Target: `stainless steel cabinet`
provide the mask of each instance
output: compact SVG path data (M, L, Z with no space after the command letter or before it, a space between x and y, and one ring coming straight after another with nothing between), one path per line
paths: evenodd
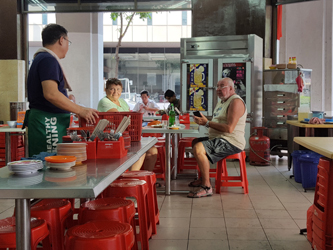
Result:
M281 152L287 149L287 126L286 122L289 116L297 115L299 106L308 106L310 109L310 104L311 70L305 69L285 69L283 70L264 70L263 81L264 81L263 88L264 97L263 106L264 115L263 120L263 125L268 128L267 135L271 141L272 154L276 154L280 156L287 155L286 152ZM304 85L302 92L298 92L299 88L296 82L296 78L300 75L302 77Z

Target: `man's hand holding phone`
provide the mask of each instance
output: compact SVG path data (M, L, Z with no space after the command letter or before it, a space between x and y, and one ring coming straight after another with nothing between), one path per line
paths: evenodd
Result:
M198 125L202 125L202 126L206 125L206 124L208 120L203 114L202 116L202 113L198 111L194 111L193 114L194 122L198 124Z

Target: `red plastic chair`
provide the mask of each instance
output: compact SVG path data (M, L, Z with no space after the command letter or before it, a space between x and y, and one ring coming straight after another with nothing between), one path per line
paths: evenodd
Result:
M82 250L105 249L126 250L130 250L134 244L134 235L133 231L132 226L128 224L115 221L91 221L81 225L75 226L71 228L66 232L65 241L65 250Z
M122 174L121 177L128 178L132 178L146 181L148 185L149 189L148 194L148 204L149 208L148 209L153 212L151 213L150 214L149 212L152 223L152 233L155 234L157 233L156 224L159 224L159 212L157 200L156 183L156 177L155 173L148 171L144 170L141 170L137 171L130 171Z
M153 171L158 179L166 180L165 179L165 142L164 137L162 141L162 139L158 138L158 141L155 145L158 151L157 159Z
M133 229L134 235L136 235L136 228L134 216L135 216L135 208L134 203L130 200L126 200L122 198L103 198L95 200L89 201L82 204L79 213L79 224L81 225L89 221L98 220L105 220L118 221L124 223L129 223ZM132 249L138 249L136 240Z
M104 192L104 197L116 197L120 198L133 197L137 200L137 204L138 222L140 230L136 237L137 241L141 241L141 250L148 250L149 248L148 240L152 237L152 224L148 202L148 193L149 187L146 181L135 179L118 179L113 182Z
M50 250L51 248L49 237L49 232L46 221L42 219L31 218L30 226L31 228L31 249L36 250L38 243L42 241L43 246L43 250ZM15 217L10 217L0 220L0 249L3 250L9 248L16 249L16 222Z
M60 250L64 248L64 241L65 223L67 218L72 215L72 211L71 204L68 200L62 199L44 199L38 203L31 208L31 217L35 217L44 219L47 223L49 227L50 231L50 240L52 245L52 249Z
M185 149L190 147L191 149L192 145L192 142L195 137L184 137L179 140L178 149L177 169L177 173L180 173L182 170L187 169L196 169L199 171L196 160L195 158L185 158Z
M248 182L246 170L246 161L245 163L246 156L245 151L242 151L242 152L235 154L229 156L221 160L217 163L216 178L215 183L216 193L220 193L221 186L240 186L244 188L244 193L247 194L248 192ZM240 172L240 176L228 176L227 168L226 159L237 159L239 160ZM232 180L232 182L229 181Z

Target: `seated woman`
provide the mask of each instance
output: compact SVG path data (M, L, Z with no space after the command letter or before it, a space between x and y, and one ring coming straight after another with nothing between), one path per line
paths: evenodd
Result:
M106 81L105 91L107 95L99 101L97 110L100 112L127 112L131 110L128 105L124 99L120 98L122 91L123 87L121 81L116 78L111 78ZM155 165L157 158L157 151L156 147L152 147L147 151L145 155L141 156L137 162L132 165L131 170L133 171L141 169L142 165L145 170L152 171Z

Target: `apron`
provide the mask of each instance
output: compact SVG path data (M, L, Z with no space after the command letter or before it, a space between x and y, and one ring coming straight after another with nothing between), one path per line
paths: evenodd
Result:
M63 136L67 135L67 129L70 123L70 113L52 113L46 112L36 109L31 109L27 111L24 122L23 127L28 126L28 134L29 156L30 156L44 152L56 152L57 143L61 143Z

